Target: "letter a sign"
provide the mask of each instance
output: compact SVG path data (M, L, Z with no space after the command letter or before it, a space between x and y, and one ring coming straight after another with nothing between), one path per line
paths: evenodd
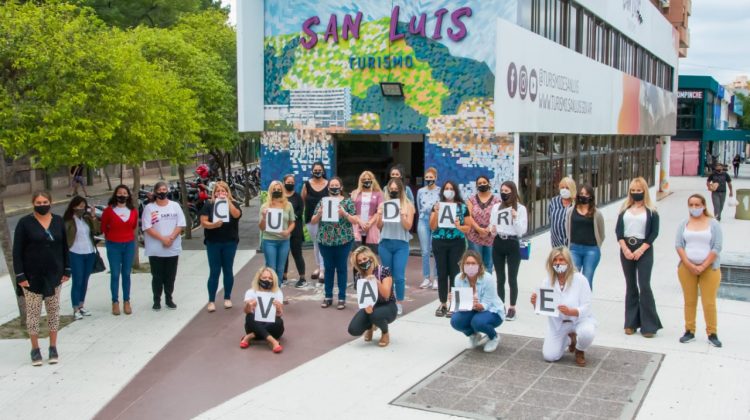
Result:
M275 299L273 293L265 292L257 292L257 304L254 315L254 319L258 322L275 322L276 314L276 306L273 304Z
M220 220L225 223L228 223L230 220L229 209L227 200L216 200L213 206L213 222Z
M535 312L546 316L555 317L559 316L558 304L559 298L558 294L551 288L539 288L537 295Z
M274 208L268 208L266 215L266 232L273 233L278 233L282 232L283 210Z
M457 211L457 207L455 203L444 203L439 203L438 216L438 227L443 228L456 228L455 223Z
M370 278L368 279L358 279L357 284L357 289L358 305L360 309L365 308L369 306L374 306L377 301L378 295L377 280Z

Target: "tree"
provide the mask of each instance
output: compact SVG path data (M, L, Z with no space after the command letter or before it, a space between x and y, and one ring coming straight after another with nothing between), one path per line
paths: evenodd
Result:
M164 28L174 25L183 13L194 12L206 7L211 3L204 0L119 0L115 1L109 0L75 0L79 5L91 7L102 20L110 25L122 28L133 28L141 25Z
M743 110L743 114L738 121L741 129L750 130L750 96L746 95L742 93L736 93L737 100L742 103Z

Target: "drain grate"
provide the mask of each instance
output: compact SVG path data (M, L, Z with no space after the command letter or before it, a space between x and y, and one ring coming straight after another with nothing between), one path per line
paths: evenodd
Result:
M750 301L750 258L747 254L733 253L722 253L721 260L721 270L722 278L719 291L719 298L744 301Z

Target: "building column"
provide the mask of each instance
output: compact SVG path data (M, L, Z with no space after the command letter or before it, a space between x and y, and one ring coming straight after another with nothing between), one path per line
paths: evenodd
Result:
M660 136L661 150L660 162L659 187L659 192L668 193L670 188L669 182L670 164L671 136Z

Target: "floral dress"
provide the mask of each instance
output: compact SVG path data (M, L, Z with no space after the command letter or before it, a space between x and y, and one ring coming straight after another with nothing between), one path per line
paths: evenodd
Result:
M352 224L345 217L340 217L338 222L325 222L321 220L319 223L318 238L318 243L325 246L338 246L346 244L354 240L354 236ZM349 214L356 215L355 205L351 199L345 197L339 205ZM322 205L322 199L316 207L314 214L318 212Z

